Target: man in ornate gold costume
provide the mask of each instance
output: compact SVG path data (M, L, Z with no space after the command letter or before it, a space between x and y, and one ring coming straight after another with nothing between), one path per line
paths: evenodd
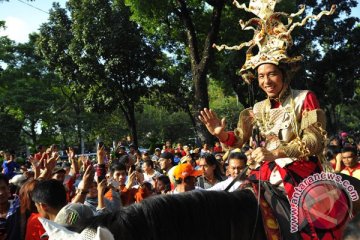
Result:
M274 12L276 0L263 1L259 0L251 0L249 8L234 1L237 7L253 13L258 16L245 23L240 19L241 28L254 31L254 36L252 40L237 46L229 47L225 45L218 46L214 45L217 49L239 50L248 46L245 63L241 69L240 74L245 82L250 83L257 77L259 87L267 94L267 99L256 103L252 109L246 109L241 112L237 127L233 132L225 131L225 119L221 119L210 109L205 109L200 112L199 118L205 125L211 134L218 138L224 149L241 148L246 142L251 144L254 129L258 130L260 139L266 144L254 149L249 156L249 161L253 163L252 170L249 178L256 181L267 181L271 186L284 191L289 202L292 198L295 187L299 185L302 180L315 173L320 173L323 169L320 161L326 138L326 118L324 113L321 109L314 93L306 90L294 90L290 88L290 82L297 64L302 57L289 57L286 50L292 45L291 32L296 26L303 26L309 18L318 20L323 14L330 15L335 11L335 5L328 11L324 11L315 16L308 16L300 22L292 23L294 17L299 15L305 10L303 5L298 12L290 15L285 13ZM318 232L310 222L308 228L304 228L300 233L302 239L341 239L341 230L337 229L327 230ZM287 25L280 21L281 17L286 17L288 21ZM253 48L259 48L255 56L253 53Z

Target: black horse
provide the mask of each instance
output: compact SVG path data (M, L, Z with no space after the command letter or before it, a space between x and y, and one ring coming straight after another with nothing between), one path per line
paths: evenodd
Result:
M83 235L94 236L99 232L99 226L109 230L114 239L139 240L193 240L231 240L262 240L267 239L265 233L259 208L258 202L252 191L247 190L241 190L230 193L223 191L193 191L181 194L155 196L144 200L140 203L123 208L116 212L101 215L90 219L81 226L79 225L73 230ZM360 193L360 181L348 176L342 176L349 181ZM54 235L50 234L50 239L95 239L92 237L64 237L60 238ZM360 199L354 203L354 212L356 216L359 211ZM96 239L104 239L108 240L109 238L100 236Z
M116 212L99 216L93 219L85 226L79 226L81 229L85 227L95 229L99 226L103 226L110 230L115 239L138 240L152 239L153 240L169 239L174 240L202 240L200 239L213 240L233 239L240 240L261 240L266 239L259 210L257 201L253 193L247 190L243 190L230 193L226 192L206 191L194 191L175 195L157 196L146 199L139 203L124 208Z

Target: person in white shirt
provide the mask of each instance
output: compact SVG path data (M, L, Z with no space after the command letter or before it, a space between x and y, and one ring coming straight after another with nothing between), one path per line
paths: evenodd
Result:
M247 159L246 155L240 152L232 152L229 157L229 161L227 170L229 174L229 177L225 180L216 184L212 187L205 190L225 190L227 187L243 170L246 167ZM237 181L233 184L233 186L229 189L229 193L230 192L237 190L243 181L241 179Z
M145 160L142 166L144 178L144 181L147 182L151 183L153 186L154 187L155 187L155 183L154 179L161 175L158 171L154 170L154 163L150 160Z
M184 192L191 191L196 189L195 183L196 181L196 177L201 176L203 172L200 170L195 170L190 163L184 163L176 166L174 168L173 176L174 176L176 184L176 186L174 190L169 193L172 194L176 194Z
M157 162L160 158L161 153L161 149L159 148L155 148L154 154L153 155L151 159L152 161Z

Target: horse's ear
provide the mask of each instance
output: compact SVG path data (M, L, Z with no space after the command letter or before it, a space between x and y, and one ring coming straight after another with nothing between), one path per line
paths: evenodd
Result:
M43 226L45 230L47 235L49 236L48 240L76 240L80 238L80 234L70 231L64 227L52 221L48 220L44 218L39 218L39 220Z
M114 240L114 236L112 234L107 228L99 227L97 229L97 233L95 239L96 240Z

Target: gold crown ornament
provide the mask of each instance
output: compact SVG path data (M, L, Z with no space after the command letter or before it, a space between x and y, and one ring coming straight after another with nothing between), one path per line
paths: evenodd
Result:
M337 7L333 4L330 11L323 11L316 15L306 16L302 21L293 23L293 19L303 13L305 9L305 5L300 5L298 12L291 14L280 12L274 12L275 5L280 0L250 0L249 7L244 4L240 4L235 0L233 3L236 7L255 14L257 17L245 22L242 20L238 21L243 30L253 30L254 34L253 39L236 46L231 46L223 45L219 46L214 43L213 47L220 51L224 49L233 50L240 50L245 47L249 47L246 53L246 60L239 72L245 82L250 83L256 78L252 70L265 63L271 63L277 65L280 63L294 63L302 60L302 56L289 57L286 50L294 44L290 33L298 26L304 26L309 19L319 20L324 15L332 15ZM286 25L280 20L284 17L288 19ZM253 54L254 47L258 47L258 51L256 55Z

